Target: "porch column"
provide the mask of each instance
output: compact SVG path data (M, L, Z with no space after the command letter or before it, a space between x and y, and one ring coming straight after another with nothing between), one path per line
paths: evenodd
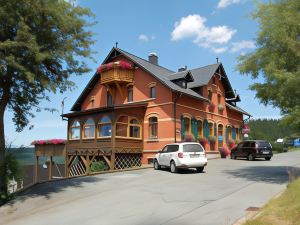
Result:
M116 140L115 136L116 138L116 122L115 117L113 121L112 132L112 146L111 159L111 163L110 170L114 170L115 168L115 152Z
M39 156L36 156L35 159L35 172L34 179L34 183L38 183L39 179L38 180L39 172Z
M52 178L52 168L53 156L50 156L50 161L48 175L48 179L51 180Z

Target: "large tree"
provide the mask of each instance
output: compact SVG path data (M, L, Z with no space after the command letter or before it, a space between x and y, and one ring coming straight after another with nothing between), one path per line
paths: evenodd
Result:
M240 57L239 60L238 70L243 74L249 74L254 78L260 78L259 81L250 86L251 89L256 91L257 98L266 105L269 104L274 106L280 108L285 121L300 128L300 0L277 0L272 1L265 1L265 3L257 3L257 8L252 17L259 22L259 29L256 41L257 49L253 52Z
M80 7L71 2L62 0L0 0L0 165L4 158L5 149L4 118L4 113L8 109L14 113L13 121L16 127L16 131L20 132L28 125L30 117L34 117L34 112L40 110L39 105L40 101L45 100L49 100L48 93L63 92L72 88L74 84L69 79L72 74L80 75L90 70L82 60L85 56L92 59L91 45L95 42L92 39L92 33L87 29L92 23L88 21L94 17L89 9ZM0 191L6 191L6 186L4 180L4 174L0 174Z

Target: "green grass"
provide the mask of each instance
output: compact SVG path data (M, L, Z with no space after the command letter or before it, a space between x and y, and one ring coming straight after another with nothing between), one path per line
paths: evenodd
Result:
M254 219L248 221L243 225L300 225L300 177L291 183L287 185L287 189L284 193L277 198L273 199L266 204L262 209L260 214Z

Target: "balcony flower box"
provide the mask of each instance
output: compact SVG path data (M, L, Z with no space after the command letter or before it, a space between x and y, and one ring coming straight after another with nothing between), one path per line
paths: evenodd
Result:
M219 104L218 106L218 110L221 111L225 110L224 109L224 105L223 104Z
M215 104L212 102L210 102L208 108L210 112L213 112L215 109Z

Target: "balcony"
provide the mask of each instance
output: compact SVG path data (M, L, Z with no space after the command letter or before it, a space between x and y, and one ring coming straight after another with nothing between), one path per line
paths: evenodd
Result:
M128 83L132 83L133 81L133 76L134 72L133 67L132 65L126 62L122 61L116 61L118 62L113 62L106 64L101 65L98 69L97 73L101 74L101 84L108 84L113 83L117 84Z

